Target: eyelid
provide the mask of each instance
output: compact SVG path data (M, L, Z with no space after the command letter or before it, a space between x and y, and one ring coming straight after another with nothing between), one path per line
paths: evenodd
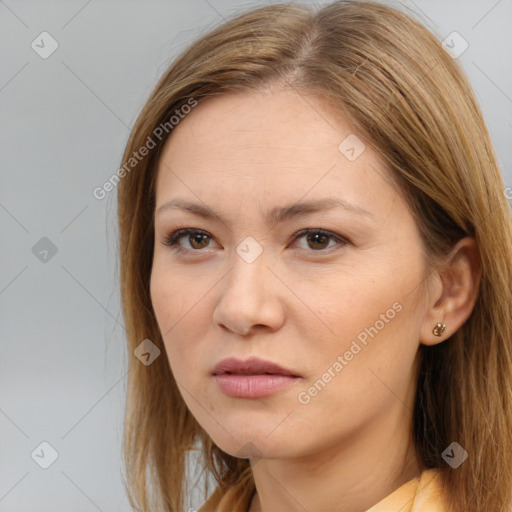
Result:
M323 235L331 239L337 241L336 246L329 248L332 249L338 246L343 246L347 245L351 243L347 238L332 231L326 229L320 228L304 228L295 233L292 239L294 241L310 233L315 233ZM316 253L321 254L328 254L331 252L328 248L327 250L317 250L319 251L309 250L308 252Z
M202 250L198 250L188 249L182 248L179 244L179 240L183 237L187 235L196 234L202 234L213 240L213 236L208 232L198 228L181 228L173 231L168 235L165 236L162 244L172 249L177 251L200 252L205 252Z
M208 232L199 228L189 228L180 228L173 231L168 235L164 239L161 243L165 246L177 252L200 253L206 252L204 249L190 249L184 248L179 245L179 240L186 235L197 234L202 234L206 236L211 240L215 238ZM292 242L310 233L321 234L337 242L335 246L328 249L322 249L317 251L304 249L308 252L322 254L330 254L331 250L332 249L338 246L342 247L352 243L349 239L332 231L321 228L304 228L293 234Z

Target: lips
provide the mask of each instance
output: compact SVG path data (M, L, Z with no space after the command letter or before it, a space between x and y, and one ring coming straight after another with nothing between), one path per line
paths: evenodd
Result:
M296 385L303 379L294 372L275 363L263 360L256 357L252 357L244 361L234 358L225 359L219 362L212 371L212 375L220 390L229 397L240 399L261 399L284 391Z
M217 364L212 371L213 375L229 374L238 375L282 375L286 376L301 377L292 371L286 368L281 367L275 363L254 357L252 357L244 361L234 358L224 359Z

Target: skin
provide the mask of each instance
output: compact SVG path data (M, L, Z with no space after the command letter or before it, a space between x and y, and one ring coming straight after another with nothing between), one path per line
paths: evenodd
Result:
M391 184L389 171L369 144L356 161L349 161L337 147L353 130L318 98L275 86L264 90L219 96L199 104L173 131L159 160L155 210L176 197L209 206L227 220L205 219L174 207L155 213L155 245L150 287L153 306L174 377L190 411L222 450L237 457L250 457L257 489L250 511L328 511L362 512L422 472L410 438L419 346L442 342L465 322L475 303L477 281L472 271L477 253L472 239L461 240L439 268L429 273L417 225L404 200ZM215 364L227 357L247 358L253 355L273 361L301 376L290 388L260 399L231 398L222 393L211 373ZM397 302L403 307L308 404L298 402L298 394L310 388L350 347L357 335L374 324ZM370 212L371 217L340 209L317 212L276 225L266 223L262 213L272 208L327 197L340 197ZM185 235L179 242L183 252L176 252L162 242L177 228L200 228L210 236L203 240ZM250 235L264 250L251 264L240 257L235 248ZM293 237L302 228L322 228L348 240L346 244L337 243L335 238ZM433 326L443 320L448 327L440 338L432 334Z

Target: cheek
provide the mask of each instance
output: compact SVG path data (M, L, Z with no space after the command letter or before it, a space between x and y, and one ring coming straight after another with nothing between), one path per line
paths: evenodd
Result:
M166 333L170 334L180 328L180 324L188 322L188 317L193 313L194 308L200 301L205 292L202 287L201 282L188 277L182 272L160 260L163 258L155 258L151 275L150 288L151 300L160 329L164 338Z
M376 417L384 414L401 402L407 402L407 396L415 379L413 363L417 352L417 345L414 341L414 327L409 320L404 306L397 305L382 309L371 304L364 312L348 302L345 313L338 315L338 324L334 315L330 321L339 336L327 340L319 340L315 350L308 350L308 378L294 397L295 409L301 428L321 429L336 436L338 432L356 430ZM381 311L388 322L380 318Z
M171 291L176 289L175 284L169 275L159 269L159 266L154 264L151 275L150 284L150 292L152 305L160 331L164 337L165 333L173 326L172 316L178 314L176 307L178 305L175 299L176 295Z
M194 366L194 361L198 362L198 353L202 348L201 341L207 328L206 322L208 318L204 308L208 306L206 293L211 286L199 279L199 285L193 285L198 281L181 274L174 269L167 269L155 261L151 276L150 287L151 299L156 318L165 346L171 369L177 380L185 382L190 378L190 371Z
M352 275L347 271L324 281L321 288L310 283L302 281L296 295L308 297L308 302L315 305L316 319L310 315L311 322L303 323L301 330L304 334L303 341L310 346L301 347L305 353L310 353L310 376L317 378L325 374L325 380L329 379L328 371L337 375L346 375L341 379L334 379L345 387L360 386L366 382L370 386L378 381L372 370L390 383L400 381L399 374L407 373L406 365L411 366L418 348L421 314L420 291L419 287L421 266L407 268L402 265L402 272L396 272L395 263L381 265L361 271L360 267L356 275ZM341 364L337 356L342 358Z

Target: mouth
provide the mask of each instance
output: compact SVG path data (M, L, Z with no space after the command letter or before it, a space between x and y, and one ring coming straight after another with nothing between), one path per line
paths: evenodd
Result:
M221 391L228 396L236 398L260 398L274 394L291 386L303 378L295 372L275 363L254 357L244 361L234 358L225 359L219 362L212 371L212 375L217 383Z
M256 399L271 395L284 390L301 380L301 378L289 375L275 374L241 374L224 372L224 373L213 375L221 391L228 396L236 398Z
M221 373L216 374L218 375L236 375L245 376L264 375L284 375L286 374L267 372L233 372L228 371Z
M214 368L212 372L213 375L220 375L224 374L229 375L256 376L254 375L276 375L296 377L301 377L291 370L281 366L276 363L255 357L252 357L244 361L234 358L225 359L219 362Z

